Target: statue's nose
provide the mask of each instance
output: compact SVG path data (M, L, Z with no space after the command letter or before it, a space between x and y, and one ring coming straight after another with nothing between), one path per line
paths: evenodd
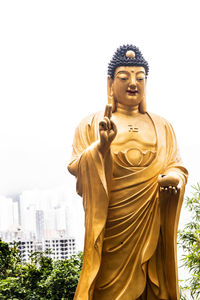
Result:
M129 85L131 89L132 88L136 88L136 81L135 76L131 76Z

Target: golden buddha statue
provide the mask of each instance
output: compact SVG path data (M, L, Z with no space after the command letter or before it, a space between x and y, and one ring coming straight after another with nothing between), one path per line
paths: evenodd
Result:
M145 88L149 67L138 48L132 45L128 45L118 48L109 65L108 72L108 97L109 101L104 112L99 112L89 116L82 121L76 130L74 141L72 159L68 167L69 171L77 177L77 193L82 196L85 213L85 240L83 266L79 282L74 299L79 300L127 300L146 299L151 300L158 299L179 300L179 294L177 270L177 257L176 240L178 223L188 171L183 167L179 154L175 136L171 125L164 119L146 111Z

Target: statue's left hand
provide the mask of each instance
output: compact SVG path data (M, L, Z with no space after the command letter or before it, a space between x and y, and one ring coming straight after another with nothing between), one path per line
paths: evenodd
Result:
M159 175L158 179L159 187L160 192L170 193L173 194L177 194L178 189L180 189L180 186L181 182L180 177L174 172L172 172L166 175L164 173L163 175Z

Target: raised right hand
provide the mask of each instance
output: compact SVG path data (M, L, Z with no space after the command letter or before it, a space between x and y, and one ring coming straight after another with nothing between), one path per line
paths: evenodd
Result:
M103 120L99 122L99 129L100 139L99 146L99 150L103 156L106 154L110 147L111 142L113 141L116 136L117 132L117 128L115 124L111 119L112 113L112 106L111 104L107 104L105 109L104 118Z

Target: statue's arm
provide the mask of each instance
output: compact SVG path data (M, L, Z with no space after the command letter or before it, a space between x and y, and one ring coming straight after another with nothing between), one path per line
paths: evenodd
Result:
M101 117L99 121L98 120L94 121L95 118L93 116L93 122L88 122L87 118L82 121L76 130L73 144L73 148L72 157L68 167L69 172L75 176L77 176L78 169L81 157L83 153L95 148L100 154L104 160L110 150L110 146L115 137L117 133L117 127L111 119L112 113L112 105L106 105L104 116ZM94 124L97 123L97 126Z
M160 217L160 221L162 236L162 250L163 248L162 257L163 263L168 292L170 299L179 299L178 279L177 266L177 231L180 213L182 205L184 195L185 185L187 181L187 171L183 165L180 157L176 139L172 126L167 122L167 121L164 122L165 134L163 130L163 135L166 139L166 144L163 139L163 144L166 149L166 156L165 165L163 169L162 174L158 177L159 187L159 195Z
M76 127L72 148L73 146L72 155L70 161L68 165L68 169L71 174L77 177L78 173L78 169L81 158L84 153L93 145L96 141L95 142L96 137L93 129L92 126L94 115L91 115L82 120L77 128Z
M167 152L169 156L168 161L168 163L165 170L163 174L159 175L158 180L160 188L161 191L166 192L170 192L177 193L177 191L183 187L184 187L187 182L188 173L185 167L183 166L179 151L175 134L173 129L171 125L165 119L166 134L166 138Z

